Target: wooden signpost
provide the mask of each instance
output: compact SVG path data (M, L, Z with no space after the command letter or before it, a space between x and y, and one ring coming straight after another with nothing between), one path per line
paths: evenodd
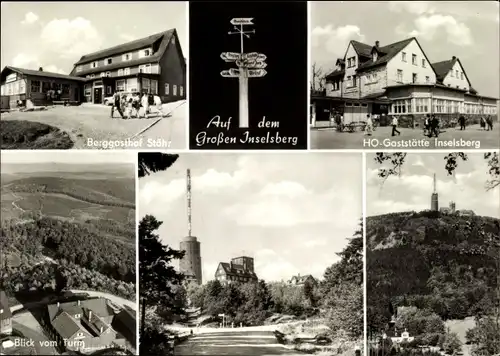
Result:
M247 26L254 25L253 18L233 18L230 22L234 27L234 31L227 32L230 34L240 34L240 53L230 52L225 52L221 53L221 59L229 63L234 63L239 68L233 68L221 71L221 76L227 78L239 78L239 128L249 128L248 96L248 79L264 77L267 73L264 69L268 65L264 62L267 58L265 54L254 52L244 53L244 37L250 38L250 34L255 34L255 30L245 31L243 26Z

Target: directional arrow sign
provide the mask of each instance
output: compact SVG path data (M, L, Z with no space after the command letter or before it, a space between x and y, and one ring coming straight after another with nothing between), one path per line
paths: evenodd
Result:
M225 52L221 53L221 58L226 61L228 62L232 62L238 60L240 60L241 56L241 54L240 53L230 52Z
M248 72L248 77L263 77L268 73L263 69L249 69Z
M267 67L267 63L263 62L255 62L255 64L254 65L250 65L247 67L258 69L263 69Z
M234 18L229 22L233 25L253 25L253 21L252 23L253 18Z
M252 53L247 53L242 55L242 59L246 59L250 60L250 59L258 61L263 61L267 59L267 56L263 54L255 52L250 52Z
M234 75L230 70L222 70L224 71L220 71L222 72L220 73L222 77L235 78L239 76L238 74Z
M254 60L238 60L240 61L236 61L236 65L239 67L253 67L258 63Z
M229 68L229 73L230 71L231 75L238 76L240 75L240 70L238 69L231 68L230 70Z

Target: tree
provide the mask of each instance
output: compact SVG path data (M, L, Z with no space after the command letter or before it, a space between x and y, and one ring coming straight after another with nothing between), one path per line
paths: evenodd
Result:
M311 91L320 91L325 89L325 81L326 73L316 62L312 64L311 89Z
M457 334L448 331L444 336L444 338L442 344L442 349L444 350L446 354L453 355L457 352L461 350L462 344Z
M175 163L179 156L180 155L174 154L167 154L152 152L138 152L138 177L141 178L156 172L168 170L167 169Z
M159 237L155 232L163 224L154 217L150 215L146 215L141 221L139 225L139 268L140 282L142 323L141 328L141 338L146 330L146 311L148 306L159 305L164 299L173 300L176 298L174 286L179 286L183 279L183 275L178 273L171 264L173 259L180 259L184 256L184 252L174 250L160 242ZM173 304L171 308L176 308ZM141 339L141 345L143 344Z
M407 153L398 152L394 153L387 153L377 152L374 161L381 165L385 163L389 163L389 168L379 168L378 176L383 179L383 183L389 176L400 176L402 167L404 165ZM487 162L488 172L490 179L485 182L485 189L488 191L492 190L500 185L500 175L499 156L497 152L490 152L488 153L484 153L484 158ZM457 168L460 160L465 161L469 160L467 154L460 152L456 152L444 156L445 164L445 169L449 175L453 175Z
M497 355L500 353L500 328L494 316L486 316L481 318L476 318L476 326L466 332L466 336L467 342L472 344L472 352L474 356Z

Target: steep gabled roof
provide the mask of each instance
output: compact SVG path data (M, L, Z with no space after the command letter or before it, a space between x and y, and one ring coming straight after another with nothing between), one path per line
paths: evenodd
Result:
M63 339L69 339L77 333L82 330L81 328L73 319L67 312L62 312L52 321L52 325L54 328Z
M456 62L458 62L463 71L465 77L472 90L469 91L477 93L477 91L473 89L471 83L461 62L455 55L452 59L434 63L431 64L436 74L437 82L442 83L447 75L453 68Z
M19 73L19 74L35 76L46 77L51 78L71 80L78 81L84 81L86 80L82 78L69 75L62 74L50 72L27 69L9 66L6 66L2 71L2 78L4 77L4 73L7 69L8 70Z
M351 40L350 42L353 46L358 55L366 57L371 57L372 46L359 42L360 41Z
M78 65L91 62L129 52L143 48L152 45L164 36L166 36L170 39L173 34L175 29L171 29L166 31L165 31L143 38L112 47L102 50L88 54L82 56L78 62L74 65Z
M417 40L413 37L408 39L407 39L387 45L382 47L378 47L377 49L379 56L375 62L371 61L366 62L360 65L357 70L360 71L370 68L372 68L380 65L385 64L394 57L410 43L414 40ZM364 45L370 48L369 52L371 56L373 46Z
M225 262L220 262L218 266L222 266L223 270L224 271L226 275L237 276L247 277L250 278L257 279L257 275L254 273L248 271L241 268L235 268L235 266Z
M179 52L180 59L183 66L185 65L185 61L180 44L177 38L177 33L175 28L138 40L97 52L83 56L81 58L74 66L71 74L80 76L84 76L88 74L104 72L105 71L150 63L155 63L159 62L165 53L173 37L176 37L175 45ZM152 45L158 41L161 41L157 51L151 56L146 57L130 61L123 61L102 67L91 68L84 71L76 72L76 67L81 64L92 62L96 60L102 59L126 53Z

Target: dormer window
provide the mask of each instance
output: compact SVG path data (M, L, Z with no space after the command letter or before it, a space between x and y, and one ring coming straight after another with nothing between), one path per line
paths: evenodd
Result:
M112 58L109 58L105 59L105 65L111 65L112 63Z
M83 69L83 67L81 66L77 66L76 69L77 72L81 72Z
M149 49L145 49L147 50L144 50L144 56L150 56L151 55L151 51Z
M130 53L125 53L127 54L123 54L122 57L122 61L128 61L132 59L132 54Z
M81 318L81 314L76 314L74 315L75 319L77 319Z
M378 55L377 51L374 50L372 54L372 58L373 62L376 62L378 58Z
M98 66L98 61L94 61L93 63L92 61L91 68L97 68Z

